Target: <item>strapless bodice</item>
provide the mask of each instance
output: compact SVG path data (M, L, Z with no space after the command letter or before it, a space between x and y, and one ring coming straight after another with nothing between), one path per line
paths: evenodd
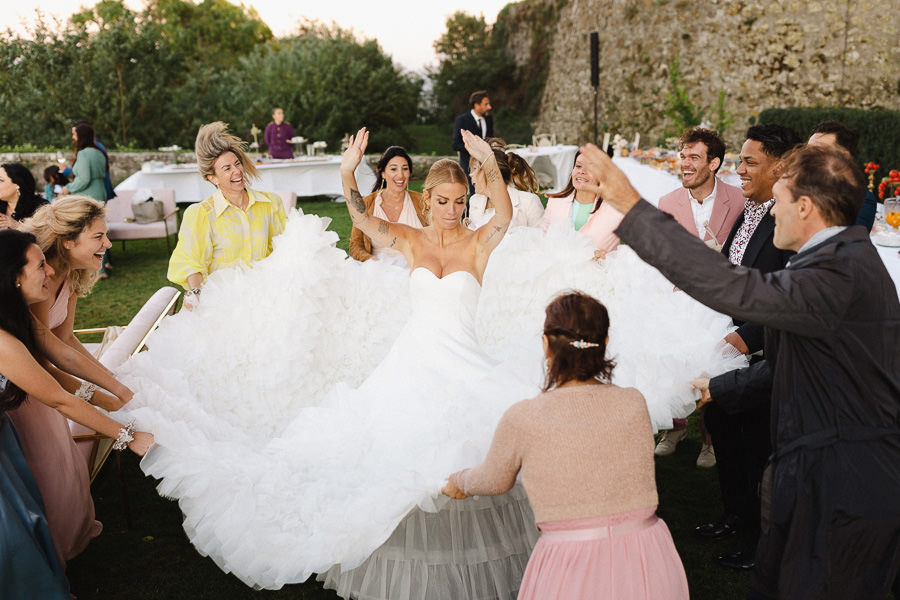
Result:
M467 326L473 326L481 287L474 275L466 271L455 271L438 278L432 271L424 267L416 267L410 275L410 287L412 306L412 317L418 319L434 319L439 322L457 321Z

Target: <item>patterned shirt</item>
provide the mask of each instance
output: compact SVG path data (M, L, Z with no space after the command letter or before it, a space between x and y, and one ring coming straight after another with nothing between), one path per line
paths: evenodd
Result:
M201 273L205 281L209 274L219 269L238 263L247 264L267 257L273 249L272 239L284 231L286 218L282 200L274 194L247 189L250 201L245 212L228 202L219 190L201 202L191 205L185 212L179 232L178 242L170 260L167 279L187 289L187 277L194 273Z
M775 202L774 197L766 202L759 204L750 199L746 199L744 211L743 221L735 235L729 250L729 260L734 265L740 265L745 251L750 239L763 218L769 211Z

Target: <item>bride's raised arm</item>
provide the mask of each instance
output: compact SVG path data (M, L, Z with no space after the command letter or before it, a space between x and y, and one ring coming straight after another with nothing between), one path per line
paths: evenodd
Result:
M483 226L477 229L478 243L489 253L499 244L507 230L511 221L513 212L511 202L506 186L492 150L488 142L466 130L461 131L465 146L470 155L481 163L481 170L487 182L487 194L495 210L494 216Z
M392 223L369 214L355 178L355 170L363 158L368 141L369 131L364 127L359 130L355 136L351 136L349 146L342 156L341 173L343 190L351 220L355 226L380 246L393 248L403 253L412 265L411 248L408 237L416 231L403 224Z

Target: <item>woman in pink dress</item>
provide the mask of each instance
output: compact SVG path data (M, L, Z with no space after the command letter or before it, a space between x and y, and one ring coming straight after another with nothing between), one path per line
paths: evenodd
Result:
M539 225L545 231L553 224L559 222L570 222L575 230L589 236L596 249L605 253L615 250L619 244L619 239L614 232L623 218L622 214L605 202L596 192L597 180L584 168L579 151L576 155L572 173L566 187L557 194L549 194L545 211Z
M528 563L519 593L518 599L564 598L572 600L601 598L631 600L686 600L689 596L683 567L666 524L655 515L658 501L655 479L652 426L644 397L635 389L618 387L608 383L615 365L605 357L609 319L605 307L593 298L582 293L571 293L555 299L546 309L543 340L547 362L547 375L543 394L510 406L498 424L488 455L480 466L451 474L443 491L452 498L501 494L511 489L520 473L541 534Z
M42 207L22 225L22 230L34 233L52 271L47 278L48 296L29 304L34 319L50 330L45 335L57 338L78 353L77 358L95 378L103 378L105 388L117 395L112 396L99 390L92 392L91 403L113 412L131 399L132 392L118 381L82 346L73 333L74 312L78 296L88 293L97 279L104 253L110 246L106 233L105 211L102 203L84 196L64 196ZM98 535L103 527L94 517L94 507L90 492L89 465L76 447L66 416L52 406L29 395L21 406L9 413L21 437L26 459L41 491L54 544L62 564L82 552L90 540Z

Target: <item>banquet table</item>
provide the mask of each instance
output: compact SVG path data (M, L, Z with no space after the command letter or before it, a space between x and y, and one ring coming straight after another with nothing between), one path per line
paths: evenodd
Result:
M340 173L341 156L327 155L319 157L300 157L288 160L277 160L256 165L260 178L251 182L251 188L263 191L275 192L282 191L294 192L299 196L329 195L338 197L343 195ZM215 187L201 177L195 164L177 164L155 169L135 172L117 186L116 190L147 189L174 189L177 203L192 203L201 201L214 193ZM356 171L356 180L361 192L367 193L375 183L375 174L366 162L362 161Z
M899 297L900 295L900 248L894 247L890 247L875 245L878 253L893 280Z

